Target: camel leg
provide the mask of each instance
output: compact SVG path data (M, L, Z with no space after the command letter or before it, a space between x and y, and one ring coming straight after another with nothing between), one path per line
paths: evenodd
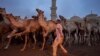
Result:
M8 48L11 42L12 38L13 37L9 38L7 45L3 48L5 49L9 49Z
M63 45L66 46L66 44L68 41L68 34L65 33L65 40Z
M82 43L82 36L79 32L79 44Z
M8 42L6 46L5 48L4 46L4 49L8 49L9 46L11 42L12 36L12 35L16 33L18 31L15 29L6 37L9 38Z
M31 47L31 39L29 38L29 34L26 36L28 36L27 38L28 42L27 40L28 47Z
M4 45L4 36L2 36L1 39L0 49L2 49Z
M69 48L71 45L72 40L71 37L71 33L69 31L68 36L68 40L69 38L68 43Z
M25 30L24 31L19 33L13 34L13 36L20 36L30 32L30 29L29 28L25 28L27 29Z
M21 51L24 51L26 47L27 41L27 35L25 35L25 42L23 48L22 47Z
M74 34L75 38L75 44L79 43L78 42L78 38L76 33Z
M36 38L34 33L33 37L34 41L34 45L33 50L35 48L36 44Z
M3 37L1 37L1 39L0 50L3 46Z
M44 48L44 47L46 40L44 36L43 40L43 44L41 50L45 49Z
M87 38L88 46L91 46L90 40L91 42L90 38L91 32L89 32L88 39Z
M18 31L15 29L6 37L9 38L13 37L13 35Z
M6 44L5 40L7 35L9 34L7 33L5 34L1 37L1 43L0 50L2 47L3 49Z
M83 35L83 43L87 42L86 41L86 37L87 36Z
M46 37L48 33L49 32L43 32L43 44L41 50L45 49L44 48L45 43L46 41Z

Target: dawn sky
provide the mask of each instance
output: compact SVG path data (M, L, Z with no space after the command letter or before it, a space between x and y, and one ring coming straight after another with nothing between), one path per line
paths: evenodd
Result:
M0 7L6 8L7 13L13 13L14 15L18 15L23 17L26 16L31 17L32 15L36 15L36 11L35 10L36 8L40 8L40 9L44 10L45 14L46 17L50 19L50 15L51 11L50 10L51 4L51 0L0 0ZM66 17L67 18L69 18L75 15L78 16L83 17L91 12L92 9L93 13L95 13L99 15L100 15L100 0L57 0L57 15L62 15Z

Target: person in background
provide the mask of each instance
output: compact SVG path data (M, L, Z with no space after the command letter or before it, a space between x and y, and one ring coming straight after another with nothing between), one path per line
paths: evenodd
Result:
M63 27L62 29L61 21L59 20L57 20L56 33L55 31L56 37L54 41L52 46L53 48L53 56L57 56L57 51L59 45L61 49L67 56L67 51L63 46L62 44L64 40L63 31L62 33Z

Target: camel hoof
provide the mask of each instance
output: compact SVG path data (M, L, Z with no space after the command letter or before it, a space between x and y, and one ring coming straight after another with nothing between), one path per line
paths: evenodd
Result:
M8 35L7 38L8 38L12 37Z
M19 51L24 51L26 49L22 49Z
M4 46L4 49L8 49L7 45L5 48Z
M31 48L34 49L35 49L35 47Z
M39 49L42 51L43 51L43 48Z
M21 34L16 34L16 36L21 36Z
M91 46L91 44L88 44L88 46Z
M35 47L31 48L34 49L35 49Z

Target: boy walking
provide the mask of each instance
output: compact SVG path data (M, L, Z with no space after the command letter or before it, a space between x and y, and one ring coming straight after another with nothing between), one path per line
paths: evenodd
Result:
M63 29L62 28L61 21L59 20L57 20L56 33L56 37L54 41L52 47L53 45L53 56L57 56L57 49L59 45L60 47L65 54L67 54L67 50L64 48L62 44L64 40L64 37L62 31Z

